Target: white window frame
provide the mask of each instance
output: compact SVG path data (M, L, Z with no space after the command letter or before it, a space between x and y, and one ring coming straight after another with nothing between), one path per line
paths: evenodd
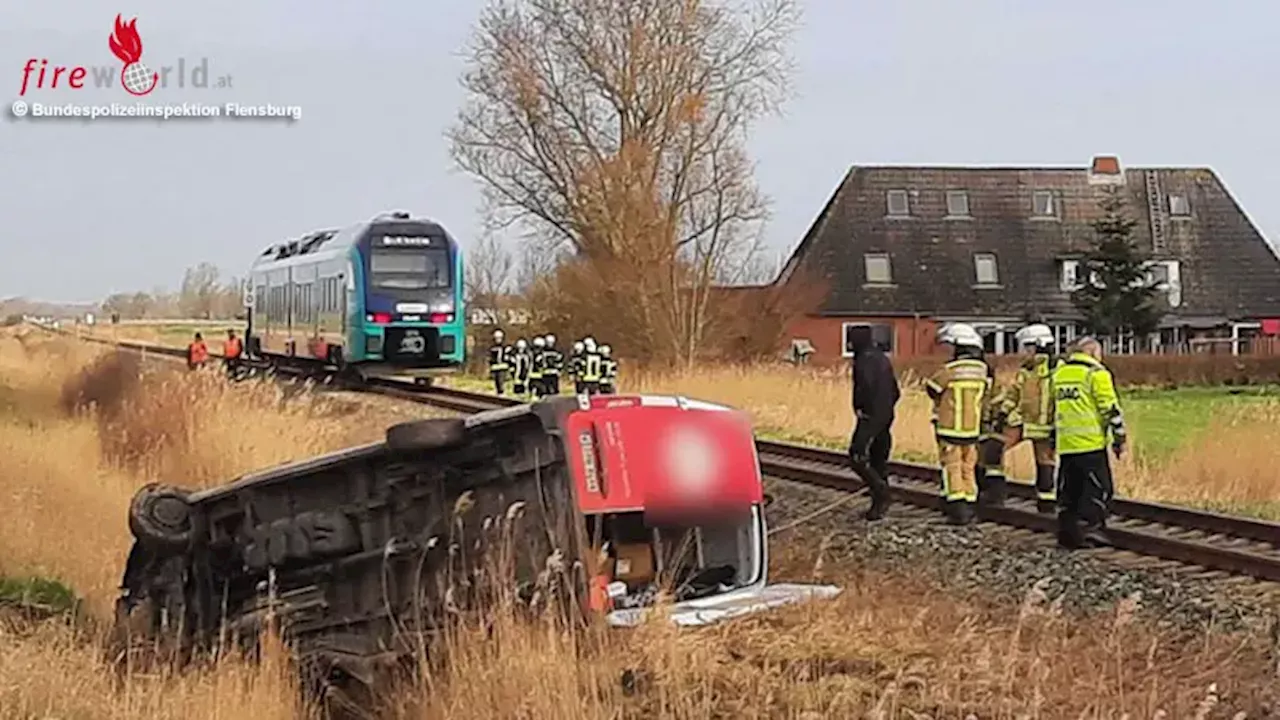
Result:
M887 191L885 196L886 202L886 215L889 217L911 217L910 199L910 195L908 191L904 189L892 189ZM901 202L903 207L901 212L896 212L894 198L901 198Z
M1078 260L1064 260L1062 263L1060 279L1060 289L1065 292L1072 292L1081 287L1078 276L1078 273L1080 264Z
M1182 218L1190 217L1192 213L1189 197L1183 194L1170 194L1167 198L1169 213L1171 217Z
M952 218L967 218L971 217L970 199L967 191L963 190L948 190L945 197L946 203L947 217ZM962 204L962 212L957 212L954 204Z
M1043 218L1058 218L1058 205L1057 198L1054 192L1049 190L1037 190L1033 192L1032 201L1033 206L1032 211L1034 217ZM1041 212L1041 199L1048 198L1048 205L1047 212Z
M892 260L889 253L864 253L864 276L866 285L877 285L881 286L893 284ZM872 278L870 262L873 260L880 260L884 260L887 278L886 280L877 280Z
M886 355L892 356L897 343L896 328L892 323L876 322L850 321L852 322L842 322L840 339L841 347L841 354L843 358L853 358L853 352L849 349L848 340L848 331L850 328L861 327L873 328L877 326L884 326L889 328L891 343L891 350L885 352Z
M1000 275L997 254L988 252L977 252L973 254L973 259L975 274L975 285L982 287L998 287L1000 284ZM992 277L991 281L984 281L981 272L982 262L989 260Z

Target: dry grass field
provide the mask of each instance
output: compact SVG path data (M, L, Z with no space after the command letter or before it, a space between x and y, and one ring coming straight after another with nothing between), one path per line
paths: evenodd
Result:
M1280 469L1280 433L1280 395L1272 388L1251 388L1232 393L1220 388L1186 388L1178 390L1123 390L1121 396L1134 439L1133 452L1114 465L1120 495L1280 520ZM749 368L714 368L674 374L622 372L621 390L672 393L729 404L750 411L760 433L771 438L839 448L846 446L853 422L848 379L843 372L778 365ZM896 458L936 463L936 448L931 430L929 400L918 388L918 378L902 377L906 392L900 404L894 430ZM194 328L158 326L119 327L118 338L181 346ZM1016 477L1031 477L1033 469L1030 447L1025 444L1013 451L1008 461ZM457 377L444 382L460 389L486 392L490 387L484 379ZM206 338L215 351L223 334L205 329Z
M549 624L522 624L500 611L490 634L462 626L438 665L391 698L390 718L551 718L573 720L616 718L1152 718L1230 717L1239 709L1255 717L1269 677L1268 661L1233 636L1177 636L1143 625L1128 606L1082 627L1032 588L1021 607L998 606L986 598L944 596L920 578L881 575L847 559L821 557L816 543L790 543L774 551L775 576L834 581L847 588L839 599L684 633L659 623L628 633L563 634ZM228 386L215 376L163 370L139 375L135 366L98 348L19 329L0 336L0 495L4 496L5 522L0 524L0 579L49 578L67 584L83 599L82 618L30 623L0 612L0 718L169 718L189 720L307 717L277 647L259 667L230 658L198 672L129 674L118 688L98 642L130 541L124 514L133 489L152 478L194 487L222 482L242 472L380 437L384 425L424 410L348 396L283 400L277 387L262 385ZM635 380L698 396L730 400L750 408L764 424L838 436L848 427L848 409L818 379L800 378L780 387L723 374ZM618 682L625 669L636 669L644 680L630 693ZM921 419L917 399L904 404L903 422ZM928 440L903 429L902 444Z

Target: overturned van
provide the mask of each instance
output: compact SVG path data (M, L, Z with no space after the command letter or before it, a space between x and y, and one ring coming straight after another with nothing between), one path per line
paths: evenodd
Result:
M459 418L423 420L390 427L383 441L242 477L222 487L195 492L155 483L140 490L130 506L129 523L134 538L117 607L118 630L147 640L161 638L192 650L234 637L254 637L271 618L313 672L371 683L381 664L396 663L421 651L451 613L482 608L505 590L530 603L553 596L578 619L601 613L615 627L639 624L662 595L670 600L671 619L692 626L812 597L835 595L834 586L767 585L768 551L762 480L749 418L737 410L681 398L644 396L563 397Z

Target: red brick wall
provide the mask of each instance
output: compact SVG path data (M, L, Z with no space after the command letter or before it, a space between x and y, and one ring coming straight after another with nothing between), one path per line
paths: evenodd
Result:
M843 346L842 329L844 323L862 323L891 325L894 329L893 357L909 358L936 354L940 352L934 341L938 324L929 318L873 317L831 317L805 316L789 323L783 340L788 350L792 339L808 338L817 350L811 358L811 363L824 364L841 363Z

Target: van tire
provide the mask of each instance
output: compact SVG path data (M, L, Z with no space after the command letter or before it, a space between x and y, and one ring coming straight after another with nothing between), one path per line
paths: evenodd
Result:
M461 418L433 418L397 424L386 430L386 444L390 449L400 451L414 451L440 449L459 446L466 441L466 424Z
M191 541L194 534L194 525L191 513L189 494L180 488L156 483L149 483L137 491L131 501L128 514L128 523L131 533L142 543L156 547L176 549L186 547Z

